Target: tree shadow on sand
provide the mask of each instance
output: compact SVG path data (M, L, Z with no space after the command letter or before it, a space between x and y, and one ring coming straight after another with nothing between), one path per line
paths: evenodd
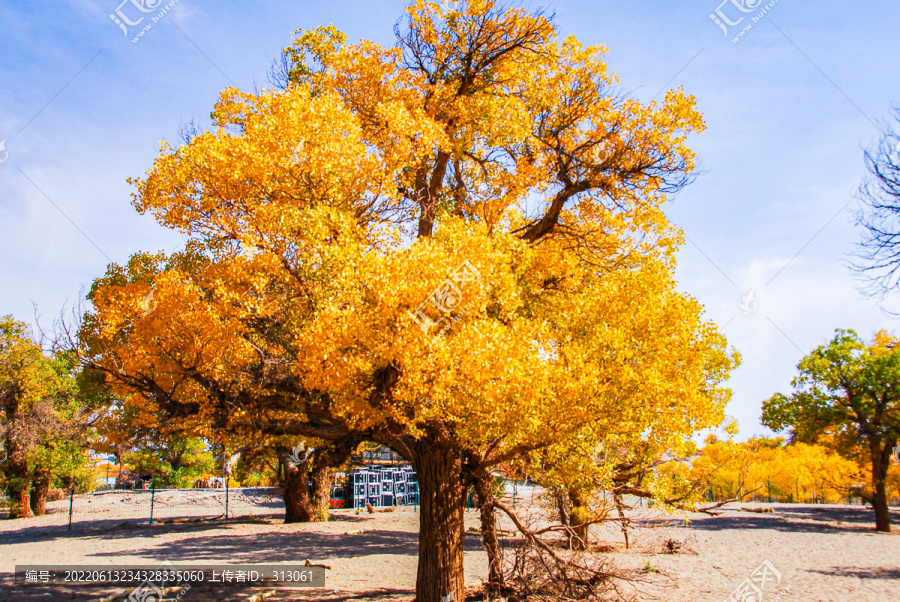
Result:
M848 532L867 533L874 533L874 512L864 507L811 506L807 507L780 506L774 508L774 512L762 514L731 510L715 517L699 516L691 516L690 529L700 531L714 531L758 529L797 533L835 534ZM645 526L668 527L684 527L683 518L663 518L639 522ZM891 523L900 526L900 509L891 508Z
M256 533L245 534L228 531L217 532L206 527L196 529L198 535L155 544L142 554L162 561L183 562L223 559L237 563L260 563L302 561L306 559L337 558L348 558L389 553L415 556L418 552L418 539L416 533L374 529L355 534L305 532L301 531ZM121 555L121 551L95 555L99 557L115 557ZM152 541L160 532L152 533L148 531L143 536ZM191 532L183 528L180 533Z
M829 576L846 577L853 577L868 580L886 580L895 581L900 579L900 569L896 568L856 567L832 567L828 569L812 569L807 572L817 573Z
M95 602L101 597L124 593L127 588L117 588L84 586L72 587L48 586L15 586L13 576L6 574L0 574L0 600L20 602ZM293 601L298 602L340 602L344 601L367 602L409 602L414 596L413 589L387 588L375 588L362 592L345 592L326 588L322 589L300 588L277 588L275 596L266 596L267 602ZM225 588L197 587L190 588L180 600L215 600L219 602L245 602L253 595L271 591L272 587ZM174 599L174 595L168 599Z

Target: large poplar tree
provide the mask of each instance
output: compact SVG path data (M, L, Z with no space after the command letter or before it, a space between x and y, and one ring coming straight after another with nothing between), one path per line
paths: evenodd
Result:
M417 601L464 599L463 546L466 487L491 468L571 438L636 431L656 419L698 428L720 423L727 395L718 387L734 360L697 303L674 290L674 253L682 238L661 211L667 195L687 184L694 162L685 137L704 126L690 96L670 90L660 102L643 103L618 94L599 47L585 47L572 37L561 41L549 16L472 0L448 10L435 3L414 2L397 28L398 44L390 49L368 41L350 45L333 26L302 33L287 50L281 88L252 94L226 88L213 114L215 127L175 149L165 145L149 174L137 181L136 208L192 238L190 247L147 270L115 268L90 291L95 312L86 316L82 333L89 361L108 375L110 383L170 419L229 436L315 437L336 442L371 440L388 446L413 463L420 482L421 514Z

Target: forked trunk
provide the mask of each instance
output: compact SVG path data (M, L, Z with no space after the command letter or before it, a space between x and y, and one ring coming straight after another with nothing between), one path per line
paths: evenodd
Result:
M879 445L878 443L871 444L873 466L872 479L874 495L872 501L875 514L876 531L887 533L891 532L889 508L886 487L886 478L890 460L890 447Z
M481 525L482 542L488 556L489 565L488 588L488 593L491 598L499 594L504 582L503 576L501 551L497 533L495 509L493 505L494 501L493 482L490 475L480 476L475 479L475 491L479 505Z
M418 567L416 586L416 602L464 602L464 589L463 550L466 489L463 484L461 455L452 445L429 435L416 443L414 466L417 475L420 497L420 521Z

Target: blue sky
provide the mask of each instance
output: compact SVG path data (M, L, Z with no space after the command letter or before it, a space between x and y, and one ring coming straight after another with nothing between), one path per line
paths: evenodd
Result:
M703 173L668 206L668 213L690 239L679 255L679 286L702 302L745 361L731 380L734 396L728 412L738 419L743 437L768 432L759 423L761 402L777 391L787 391L800 357L832 336L835 328L853 328L868 338L882 327L897 333L897 324L857 291L845 263L860 233L853 223L853 194L865 175L861 153L890 121L892 103L900 103L898 4L879 0L849 7L848 3L746 0L681 2L559 1L552 4L561 33L609 48L608 61L626 90L646 102L666 88L681 86L696 97L709 129L692 140ZM117 9L134 22L143 13L120 0L17 1L0 4L0 92L0 134L9 156L0 153L0 311L31 322L34 302L46 324L67 304L73 304L110 261L123 262L135 251L176 250L184 240L134 212L126 179L146 172L164 139L177 141L180 126L193 118L204 124L221 88L233 84L245 90L267 86L266 70L296 29L334 23L353 41L364 38L390 45L404 1L328 2L272 0L252 3L180 0L135 43L130 40L172 0L164 1L126 36L110 17ZM709 15L740 22L725 35ZM752 290L757 309L745 315L740 304ZM734 43L736 33L767 9L766 13Z

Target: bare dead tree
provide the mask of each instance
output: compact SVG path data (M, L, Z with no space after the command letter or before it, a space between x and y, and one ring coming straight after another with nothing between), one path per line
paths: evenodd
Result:
M861 290L871 296L882 299L900 287L900 135L889 127L884 129L877 145L865 152L865 163L869 176L859 189L858 194L860 204L855 213L856 223L863 228L862 240L854 254L855 259L851 267L862 282ZM900 120L900 107L894 107L895 119Z

